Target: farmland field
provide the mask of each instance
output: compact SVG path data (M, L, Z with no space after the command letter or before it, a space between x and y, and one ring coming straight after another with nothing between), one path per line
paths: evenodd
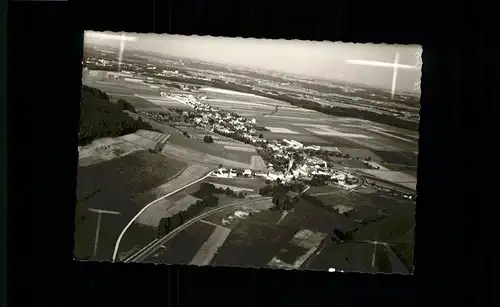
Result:
M341 153L346 154L347 154L351 157L359 157L360 159L364 159L370 157L372 162L373 161L382 161L382 157L381 159L375 152L368 149L358 148L346 148L338 147L338 149Z
M87 232L95 234L97 223L97 214L89 211L89 209L96 209L117 212L118 215L103 214L101 220L99 247L96 257L102 260L110 259L114 242L127 223L148 201L136 202L135 197L170 180L186 165L178 160L173 160L163 156L145 151L139 151L128 155L88 166L82 166L78 168L77 185L77 198L82 199L95 192L95 195L80 203L75 218L79 226L76 230L76 234L79 238L75 247L75 257L81 257L79 245L87 246L95 240L92 236L88 237Z
M416 189L416 178L406 173L402 172L387 170L380 170L364 169L363 172L367 174L388 182L391 182L405 187L415 191Z
M413 165L417 165L417 156L412 152L407 152L385 151L374 151L376 155L380 157L384 162L389 163L404 164Z
M262 268L279 252L281 245L289 241L296 232L292 229L288 229L284 227L276 227L275 225L279 218L279 214L269 212L255 213L251 220L239 220L232 226L232 230L226 241L213 260L212 265L235 266L255 267ZM274 235L269 236L270 232Z
M380 241L389 242L402 236L409 232L412 228L414 224L414 218L413 214L405 215L394 216L387 217L381 220L370 224L355 232L354 237L355 240L378 240Z
M367 69L348 82L250 67L208 62L197 58L162 55L153 50L124 51L121 65L117 65L118 48L104 44L105 39L95 37L85 43L85 68L82 74L83 83L94 88L86 90L104 101L108 95L119 120L123 112L132 117L130 127L123 121L109 119L109 126L123 134L95 131L95 137L121 135L113 139L100 139L80 149L77 197L81 200L77 205L75 256L81 259L110 260L119 234L130 221L118 251L118 260L142 261L140 250L151 243L145 252L146 262L178 264L235 266L266 268L337 270L362 272L409 273L412 265L415 220L419 106L417 96L406 93L405 82L399 82L393 98L383 79L364 80L367 74L376 72L379 68ZM177 226L195 215L212 212L181 231L157 241L159 223L167 221ZM401 53L401 64L409 59L401 45L385 59L373 54L373 61L386 61ZM219 167L236 169L237 177L228 179L219 174L204 177ZM406 62L407 72L399 75L400 79L413 77L418 80L416 67ZM212 191L211 197L199 189L207 183L231 191ZM361 52L346 52L346 63L354 65ZM240 173L247 168L259 173L257 178L244 178ZM334 177L339 171L353 175L357 180ZM294 193L297 187L288 180L308 187L303 193ZM301 142L295 146L278 145L284 139ZM128 36L141 41L146 34L135 33ZM269 148L258 140L277 140ZM198 201L195 210L177 215ZM150 132L133 132L137 129L161 131L164 135ZM268 186L262 193L273 196L263 198L258 192ZM363 44L348 45L355 50ZM205 38L215 44L218 38ZM159 41L170 36L155 36ZM189 45L199 38L190 37ZM143 213L134 217L146 205ZM283 171L288 163L291 170ZM199 182L185 186L201 178Z
M224 243L230 233L230 229L222 227L216 227L213 232L204 244L200 248L196 254L193 258L190 263L192 265L199 265L197 266L208 265L212 261L213 257L217 254L218 250Z
M320 195L322 194L337 193L341 191L342 191L343 194L345 191L345 190L338 186L334 186L328 185L327 186L323 186L311 187L310 188L306 193L314 196L317 194Z
M374 273L382 271L378 266L379 265L378 260L383 264L383 256L387 257L387 255L380 245L376 247L380 251L374 263L373 262L373 254L376 246L368 244L350 243L338 244L334 244L329 240L325 240L325 244L318 254L310 259L306 265L306 269L319 270L325 270L325 268L334 268L337 270L352 272L369 272Z
M262 180L258 178L243 178L231 179L212 177L210 177L205 180L209 181L213 183L217 183L225 185L235 186L249 189L253 189L257 191L266 185L263 180Z
M161 185L155 187L151 191L152 194L157 197L173 192L178 189L202 177L210 172L210 168L204 166L198 165L190 165L180 173L178 173L176 177Z
M182 231L169 241L168 243L164 244L165 247L160 249L156 254L152 255L145 260L145 262L163 263L172 264L189 264L196 254L201 246L205 243L213 232L215 227L206 223L198 222Z
M181 170L185 167L185 164L179 161L156 154L145 151L140 151L108 161L89 166L79 167L78 172L77 198L83 197L88 193L98 190L101 191L85 203L96 205L107 204L105 209L114 210L118 209L112 200L115 195L119 199L137 195L167 182ZM99 200L104 197L106 199L110 198L110 201L105 201Z
M145 148L123 141L118 138L103 138L101 139L95 140L90 144L81 147L79 151L79 167L87 166L98 163L104 161L108 161L115 158L125 156L134 152L141 151Z
M149 226L134 222L127 231L124 235L120 244L119 255L118 254L119 259L122 259L129 254L142 248L148 244L157 237L157 228L155 227Z

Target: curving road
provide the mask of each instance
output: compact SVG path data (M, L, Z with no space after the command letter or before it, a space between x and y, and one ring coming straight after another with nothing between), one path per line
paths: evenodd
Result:
M122 231L119 236L115 244L112 260L115 263L116 259L121 241L124 235L128 229L139 216L146 210L151 206L158 202L159 201L172 195L182 190L203 180L211 176L213 171L210 171L209 173L202 177L194 181L179 188L174 191L162 196L151 202L142 208L129 222Z
M248 203L255 202L272 199L272 197L261 197L263 198L242 201L222 206L211 210L195 217L183 224L173 230L162 238L155 240L142 249L137 252L124 260L125 263L132 262L141 262L160 248L160 246L164 244L174 237L177 234L200 220L205 218L215 213L223 210L227 208Z

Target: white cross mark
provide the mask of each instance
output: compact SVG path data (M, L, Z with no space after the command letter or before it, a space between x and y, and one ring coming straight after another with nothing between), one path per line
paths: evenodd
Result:
M97 213L97 219L96 232L94 244L94 257L96 256L98 244L100 228L101 218L101 214L105 214L120 215L120 212L118 212L106 210L90 208L88 210L92 212Z
M373 66L382 67L393 67L393 74L391 90L391 98L394 98L396 87L397 76L399 68L404 69L419 70L421 66L417 65L418 66L399 64L399 52L396 52L395 57L394 63L376 61L354 60L347 60L346 62L350 64L359 65Z

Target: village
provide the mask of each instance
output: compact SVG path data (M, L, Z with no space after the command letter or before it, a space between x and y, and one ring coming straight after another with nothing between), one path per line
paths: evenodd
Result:
M260 177L267 181L279 181L283 183L294 181L310 182L322 178L335 183L342 188L351 189L359 186L364 182L360 176L335 166L324 159L325 155L342 156L341 152L327 148L322 148L316 145L305 145L297 141L288 139L276 140L266 140L261 132L266 129L258 126L255 118L249 118L211 106L203 101L206 97L202 96L199 100L191 94L171 92L167 93L162 92L163 97L175 100L188 106L192 110L177 110L180 115L196 128L210 131L256 147L260 155L267 164L267 172L260 172L248 169L229 169L221 166L213 172L213 177L226 178L234 178L242 176L247 178ZM155 120L161 120L162 113L142 111L141 114ZM196 91L196 88L185 87L184 90ZM367 166L371 165L369 161L364 161Z

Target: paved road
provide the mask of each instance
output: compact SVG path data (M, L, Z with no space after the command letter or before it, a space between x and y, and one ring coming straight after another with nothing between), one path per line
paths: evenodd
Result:
M258 199L247 200L230 204L220 207L216 208L204 213L197 216L178 227L173 230L165 236L163 238L155 240L142 249L131 256L124 260L125 263L130 262L141 262L160 248L160 246L164 244L180 232L188 227L201 220L215 213L223 210L227 208L248 203L266 200L272 199L272 197L263 197Z
M137 218L147 209L152 205L163 199L168 197L182 190L203 180L209 177L212 173L212 171L209 172L209 173L202 177L188 184L181 187L176 190L165 195L151 202L142 208L129 222L122 231L119 236L115 244L112 260L114 262L116 259L121 241L124 235L128 229Z

